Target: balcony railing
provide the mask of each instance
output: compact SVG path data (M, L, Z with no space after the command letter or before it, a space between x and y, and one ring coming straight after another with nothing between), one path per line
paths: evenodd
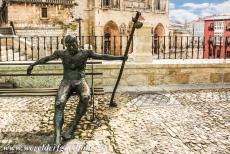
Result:
M208 28L209 31L214 31L214 24L210 24Z
M39 3L54 4L69 5L74 5L74 0L5 0L8 2L14 2L29 3Z

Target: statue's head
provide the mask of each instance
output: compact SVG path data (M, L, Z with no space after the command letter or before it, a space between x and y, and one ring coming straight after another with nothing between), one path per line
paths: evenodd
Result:
M79 48L78 47L78 43L76 37L72 35L66 35L65 40L65 46L66 46L68 50L75 49Z

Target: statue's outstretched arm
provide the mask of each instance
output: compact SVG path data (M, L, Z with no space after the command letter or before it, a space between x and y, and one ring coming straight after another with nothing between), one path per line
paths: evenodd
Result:
M96 53L93 51L88 51L89 53L90 58L91 58L99 60L127 60L127 57L121 56L115 56L104 54L100 54Z
M52 54L53 55L47 56L38 60L32 64L27 68L27 74L30 75L32 70L34 69L32 68L36 65L43 64L48 63L46 62L56 59L60 58L59 57L59 53L58 55L59 51L58 50L56 51Z

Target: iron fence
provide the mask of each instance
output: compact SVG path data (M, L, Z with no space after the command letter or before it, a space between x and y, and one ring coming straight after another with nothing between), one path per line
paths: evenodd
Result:
M42 57L50 55L56 50L64 50L65 46L63 42L64 38L64 36L32 36L28 37L24 36L0 36L0 61L28 61L40 59ZM80 48L87 50L93 50L98 53L101 53L113 55L122 55L125 49L128 39L128 37L119 36L119 37L115 36L111 37L101 36L81 36L81 38L77 36L77 38ZM132 43L130 51L130 54L133 50L133 43Z
M151 53L153 59L201 59L230 58L230 37L212 37L208 38L202 37L176 36L146 36L145 41L140 41L135 35L129 51L130 54L137 52L147 52ZM63 42L65 36L32 36L28 37L24 36L0 36L0 61L28 61L40 59L42 57L50 55L56 50L62 50L66 48ZM113 55L123 55L126 47L127 42L129 38L128 36L84 36L78 37L77 38L79 45L82 49L88 49L93 50L98 53L108 54Z
M155 58L160 59L215 59L217 58L221 59L230 58L230 37L210 37L208 38L196 36L152 36L152 55L155 55Z

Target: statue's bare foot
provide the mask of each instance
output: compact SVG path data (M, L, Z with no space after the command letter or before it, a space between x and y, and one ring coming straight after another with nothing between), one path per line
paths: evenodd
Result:
M114 101L112 102L110 102L110 107L117 107L117 103Z
M62 145L63 143L62 137L61 136L57 136L59 137L56 137L55 141L54 141L56 145Z

